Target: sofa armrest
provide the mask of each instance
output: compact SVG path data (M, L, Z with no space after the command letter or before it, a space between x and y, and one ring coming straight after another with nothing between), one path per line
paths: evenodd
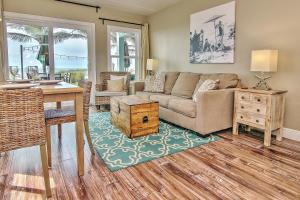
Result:
M96 91L103 91L103 85L101 84L96 84Z
M197 102L197 123L196 125L198 130L200 130L201 134L206 134L221 130L227 129L232 127L233 122L234 90L236 89L223 89L221 90L214 90L203 92L198 95Z
M131 92L132 90L131 94L134 94L139 91L144 91L144 87L145 83L144 81L132 81L131 84Z

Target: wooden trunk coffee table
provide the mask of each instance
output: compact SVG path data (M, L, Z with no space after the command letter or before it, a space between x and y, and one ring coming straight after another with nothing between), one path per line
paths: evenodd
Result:
M112 124L122 131L126 135L130 138L133 138L147 135L157 133L159 132L159 115L158 117L159 105L157 101L146 100L133 95L130 96L116 97L111 98L111 118Z

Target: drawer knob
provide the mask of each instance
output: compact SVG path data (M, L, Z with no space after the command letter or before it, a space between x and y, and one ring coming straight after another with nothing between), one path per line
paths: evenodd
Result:
M261 102L261 99L257 99L258 102Z
M241 116L239 117L242 119L245 117Z
M244 106L241 106L241 109L244 109Z
M257 123L259 123L259 120L256 120Z
M245 99L244 95L243 97L242 95L241 99Z
M257 112L260 112L260 109L257 109Z

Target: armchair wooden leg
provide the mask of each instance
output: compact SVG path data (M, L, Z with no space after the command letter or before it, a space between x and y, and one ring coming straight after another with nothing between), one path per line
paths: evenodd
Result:
M60 124L56 125L58 126L58 138L61 139L62 125ZM57 109L61 109L62 107L62 106L61 102L57 102L56 105Z
M88 120L84 120L85 133L86 135L89 147L92 154L93 155L95 155L95 150L94 150L90 135L89 128Z
M50 181L49 174L47 159L47 153L45 144L41 145L40 146L40 150L42 165L43 170L44 178L46 193L47 198L50 198L52 196L51 193Z
M58 138L61 139L62 129L62 125L60 124L56 125L58 126Z
M51 135L50 126L46 126L46 133L47 147L48 159L48 163L49 167L52 167L52 163L51 159L52 161L51 156L52 156L51 153Z

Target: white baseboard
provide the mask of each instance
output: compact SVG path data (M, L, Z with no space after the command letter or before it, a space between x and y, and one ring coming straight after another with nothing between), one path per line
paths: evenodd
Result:
M300 131L287 128L284 128L283 131L283 137L286 138L297 141L300 141Z

